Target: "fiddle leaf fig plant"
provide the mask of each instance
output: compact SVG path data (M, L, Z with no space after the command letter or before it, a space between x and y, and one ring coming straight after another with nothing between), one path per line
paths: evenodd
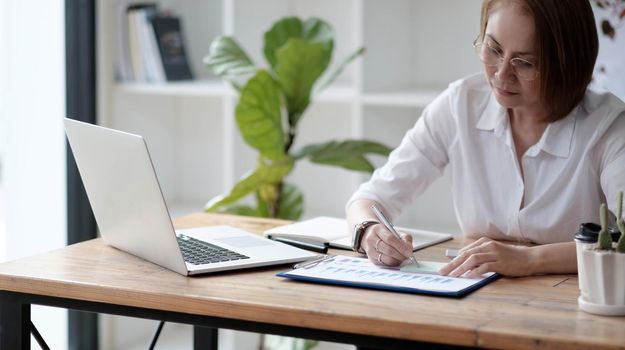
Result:
M204 59L205 64L217 75L229 81L239 93L239 100L235 110L235 120L244 141L258 152L258 161L255 169L243 176L228 193L213 198L206 205L205 210L253 216L274 217L295 220L303 213L303 194L296 186L285 181L299 160L306 159L314 163L339 167L353 171L372 172L374 168L366 156L375 155L388 156L390 148L380 143L364 140L333 140L318 144L307 145L298 150L293 150L299 124L315 95L331 84L347 65L364 53L364 49L360 48L346 58L330 72L328 72L334 47L334 35L331 27L321 19L311 18L304 21L296 17L288 17L278 20L264 35L264 54L268 67L258 67L233 37L223 36L217 37L211 44L208 55ZM239 200L253 196L256 205L239 204Z

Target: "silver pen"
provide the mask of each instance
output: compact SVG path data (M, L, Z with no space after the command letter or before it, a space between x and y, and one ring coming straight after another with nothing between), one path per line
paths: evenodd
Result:
M398 238L401 240L401 237L392 224L382 212L375 203L371 207L371 208L374 212L376 216L386 228ZM411 255L408 259L414 264L418 266L420 265L412 253Z

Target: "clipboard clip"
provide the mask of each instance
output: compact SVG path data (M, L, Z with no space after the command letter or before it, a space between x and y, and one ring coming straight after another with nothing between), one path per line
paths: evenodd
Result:
M308 261L303 262L293 265L294 270L295 269L302 268L308 269L316 266L322 263L332 261L335 256L336 255L322 255L318 257Z

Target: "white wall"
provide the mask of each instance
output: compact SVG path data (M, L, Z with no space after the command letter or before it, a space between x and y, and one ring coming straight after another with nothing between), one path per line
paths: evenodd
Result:
M0 0L1 54L4 58L0 62L2 92L0 96L4 122L2 130L5 140L3 167L6 216L6 259L10 260L43 252L66 245L66 191L65 168L65 139L62 127L62 118L65 113L64 0ZM52 349L67 349L67 320L66 311L60 309L32 307L32 320ZM36 341L32 347L38 348Z

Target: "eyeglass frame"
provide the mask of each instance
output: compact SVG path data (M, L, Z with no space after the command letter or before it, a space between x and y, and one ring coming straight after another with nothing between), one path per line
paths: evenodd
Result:
M480 42L480 36L479 34L473 42L473 46L474 50L478 57L486 66L491 67L496 67L499 69L501 64L505 63L505 59L502 53L496 51L496 49L487 43L484 43L483 38ZM512 68L514 72L518 79L526 81L532 81L536 79L539 75L539 71L536 64L532 62L522 58L518 57L514 57L509 59ZM533 77L529 78L524 78L519 74L517 70L517 66L514 62L519 62L520 60L522 64L528 64L534 67L535 73ZM494 64L487 64L480 53L484 49L479 49L485 45L492 50L497 56L497 62Z

